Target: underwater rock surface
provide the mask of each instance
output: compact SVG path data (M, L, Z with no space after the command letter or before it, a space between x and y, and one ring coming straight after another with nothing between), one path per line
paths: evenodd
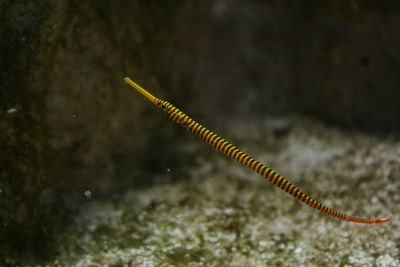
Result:
M356 216L376 218L391 216L393 221L384 224L364 225L346 222L327 216L300 203L258 175L211 149L207 145L191 136L185 139L182 148L182 153L195 158L195 163L184 171L166 170L164 175L173 177L173 182L156 185L150 188L132 190L110 200L82 197L82 205L73 226L61 233L58 248L60 254L51 264L86 266L90 265L167 266L375 266L400 266L400 233L398 221L400 194L400 140L396 138L377 138L356 132L348 133L301 118L284 117L233 125L224 135L245 152L274 168L316 199L339 211Z

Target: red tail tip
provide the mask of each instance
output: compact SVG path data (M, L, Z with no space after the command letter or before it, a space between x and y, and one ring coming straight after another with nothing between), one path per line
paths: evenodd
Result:
M391 220L391 218L381 218L383 219L378 219L374 220L373 224L374 223L383 223L387 222Z

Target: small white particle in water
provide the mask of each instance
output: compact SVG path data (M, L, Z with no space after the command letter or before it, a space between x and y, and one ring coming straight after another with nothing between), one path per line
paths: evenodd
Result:
M15 108L11 108L7 111L9 115L10 114L15 113L17 110L17 108L13 107Z
M86 190L84 193L84 196L90 199L92 196L92 194L90 190Z
M75 118L77 117L76 114L72 114L72 117Z
M166 171L169 172L172 170L169 168L167 168Z

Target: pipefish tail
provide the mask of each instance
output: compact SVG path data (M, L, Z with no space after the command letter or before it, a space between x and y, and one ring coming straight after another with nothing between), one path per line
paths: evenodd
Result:
M243 152L239 149L213 132L207 129L174 106L170 103L154 96L127 77L124 78L125 82L133 87L157 107L162 109L165 114L174 122L182 126L221 152L256 172L267 179L276 186L294 197L301 202L328 215L338 218L345 221L368 224L384 223L390 221L390 218L372 219L368 219L349 216L343 213L334 210L320 203L301 191L300 189L281 175L270 168L262 164Z

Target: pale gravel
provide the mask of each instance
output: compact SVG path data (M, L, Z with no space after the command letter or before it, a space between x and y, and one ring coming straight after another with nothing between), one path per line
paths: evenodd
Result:
M400 195L400 143L398 137L376 137L356 132L345 132L308 119L285 117L233 125L224 133L233 143L258 160L267 163L322 203L352 215L372 217L392 217L392 222L378 225L363 225L345 222L332 218L299 203L288 195L246 168L215 151L206 148L206 144L189 135L182 142L182 153L193 159L187 170L188 177L177 177L179 181L126 192L113 201L87 200L80 210L75 225L62 236L58 257L53 263L64 265L89 266L278 266L400 266L400 232L398 220ZM168 171L169 176L184 173L173 169Z

